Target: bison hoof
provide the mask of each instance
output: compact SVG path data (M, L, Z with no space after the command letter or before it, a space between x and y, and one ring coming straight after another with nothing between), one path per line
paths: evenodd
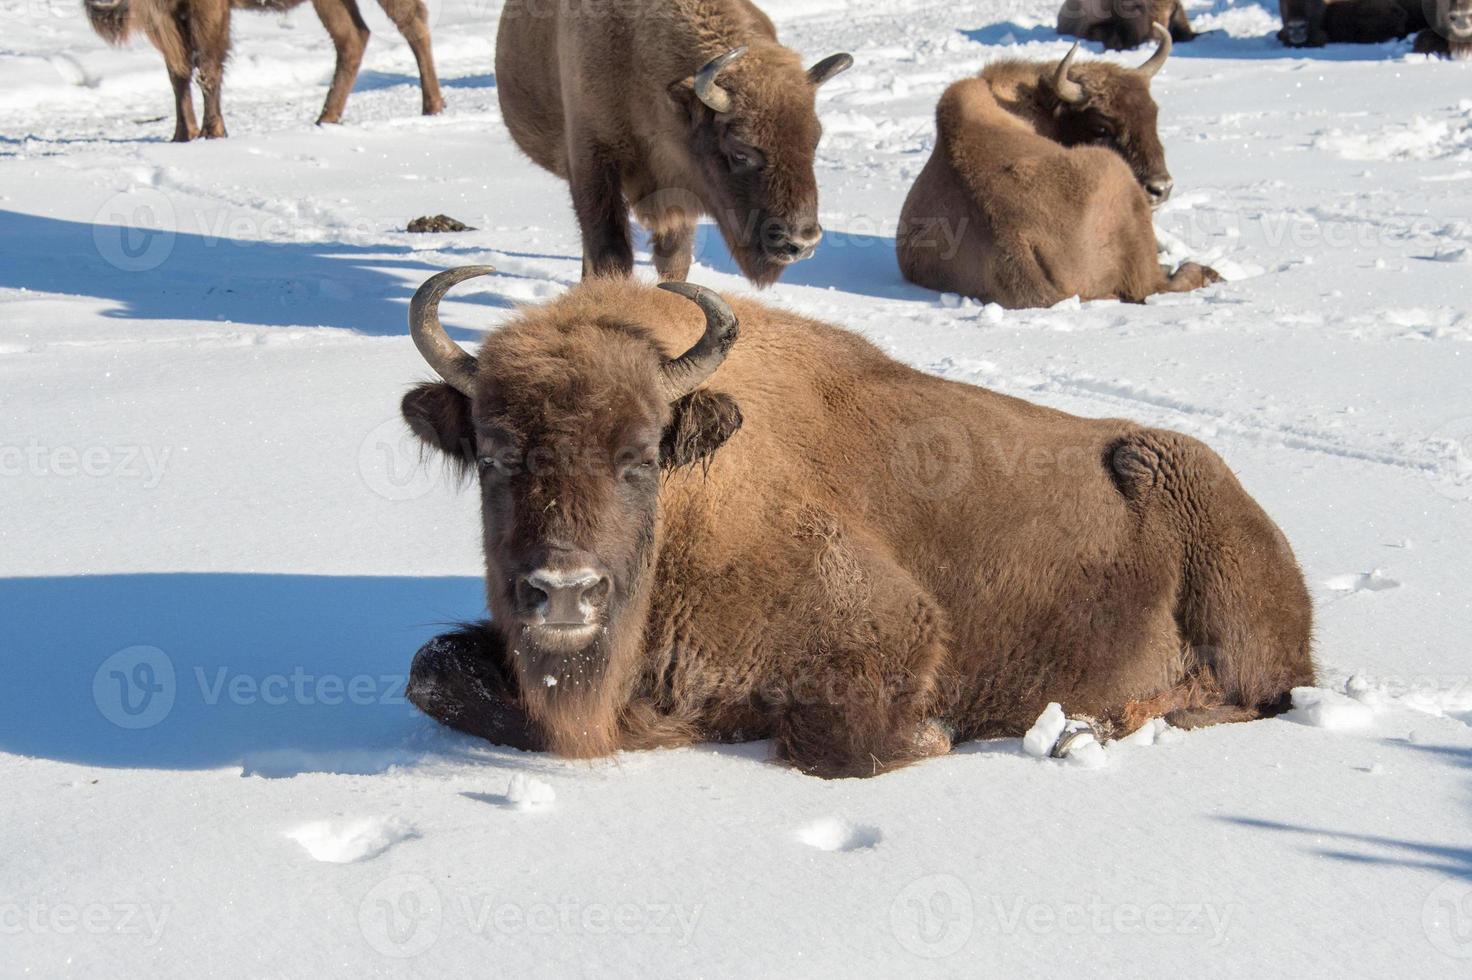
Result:
M922 756L929 757L947 755L952 749L952 733L949 727L941 722L932 719L920 723L915 732L914 741L917 749Z
M1091 764L1098 764L1103 761L1101 740L1098 732L1091 721L1084 719L1070 720L1049 753L1050 757L1060 759L1070 759Z

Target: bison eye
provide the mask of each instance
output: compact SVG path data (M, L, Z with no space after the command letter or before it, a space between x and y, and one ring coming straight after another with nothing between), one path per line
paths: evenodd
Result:
M742 145L727 148L726 153L727 162L733 172L751 172L765 165L765 159L759 150Z
M503 476L512 474L516 468L514 458L507 453L492 455L482 455L477 458L477 464L482 474L492 473Z
M635 450L627 451L619 456L617 467L620 476L627 479L636 480L646 477L657 471L659 462L658 451L656 447L641 451Z

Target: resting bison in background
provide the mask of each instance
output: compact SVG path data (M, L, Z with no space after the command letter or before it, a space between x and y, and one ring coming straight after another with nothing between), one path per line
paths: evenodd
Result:
M417 346L444 381L413 388L401 409L416 435L480 480L489 621L433 640L414 658L408 698L435 719L492 741L576 757L705 740L775 739L782 758L820 776L866 776L947 751L958 740L1023 733L1050 700L1095 717L1101 734L1121 734L1159 714L1184 727L1257 718L1286 708L1291 687L1313 683L1309 596L1286 539L1209 448L1188 437L1115 419L1083 419L910 369L852 333L748 300L730 303L699 286L593 279L544 307L524 309L471 356L447 338L435 308L452 284L492 270L477 266L438 274L416 293L409 316Z
M582 237L584 276L629 276L633 268L629 210L652 234L655 265L662 279L683 281L691 263L696 221L701 213L713 216L743 273L758 286L772 284L789 264L811 255L820 240L814 158L821 131L814 105L817 88L853 63L849 54L836 54L805 70L796 53L778 44L772 22L747 0L645 0L639 3L549 4L542 0L508 0L501 19L496 52L497 90L505 122L518 145L534 162L569 182Z
M1458 59L1472 58L1472 0L1279 0L1283 26L1277 37L1286 45L1292 47L1314 47L1329 43L1377 43L1401 38L1417 32L1414 50L1418 53L1442 55Z
M91 26L107 43L122 44L131 34L142 31L163 55L175 96L176 116L175 142L188 141L202 134L207 139L227 136L220 105L224 68L231 47L230 24L231 8L277 12L293 9L304 0L84 0ZM339 122L358 71L370 33L354 0L313 0L313 6L336 47L336 69L318 124ZM419 68L424 115L436 114L444 107L434 67L427 13L423 0L377 0L411 46ZM197 126L190 84L196 70L204 104L203 126Z
M1077 37L1102 43L1108 50L1134 49L1154 37L1154 24L1169 30L1173 41L1192 41L1196 36L1180 0L1066 0L1058 13L1057 30L1060 35Z
M1414 50L1419 53L1443 55L1458 60L1472 60L1472 0L1434 0L1434 8L1430 24L1417 35Z
M936 147L904 203L897 238L899 264L906 279L928 288L957 293L1010 308L1046 307L1071 297L1142 302L1152 294L1194 289L1221 280L1213 269L1189 262L1170 274L1159 264L1151 210L1167 199L1173 186L1156 129L1157 109L1148 86L1172 49L1169 34L1157 25L1159 48L1139 69L1129 70L1103 61L1074 66L1077 44L1059 64L1010 60L990 64L979 76L953 84L938 102Z

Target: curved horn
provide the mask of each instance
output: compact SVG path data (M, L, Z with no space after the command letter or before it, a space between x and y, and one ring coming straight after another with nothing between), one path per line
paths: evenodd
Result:
M813 65L807 72L810 83L815 86L821 86L834 77L852 67L854 63L853 57L847 53L839 53L830 56Z
M696 96L711 109L718 113L729 112L731 107L731 95L716 83L716 76L731 63L745 55L748 49L743 45L714 58L699 70L694 78L693 86Z
M436 274L421 285L411 299L408 315L412 339L424 359L443 379L467 397L473 397L476 359L447 336L438 316L438 305L447 291L455 285L468 279L494 273L495 269L489 266L465 266Z
M1081 86L1068 77L1068 71L1079 49L1080 45L1077 41L1056 68L1052 81L1052 86L1056 95L1062 102L1073 105L1082 104L1086 99L1086 94Z
M1159 40L1157 50L1136 70L1147 79L1152 78L1163 66L1171 53L1173 42L1169 31L1158 23L1154 23L1151 28Z
M698 305L706 316L706 330L696 344L679 357L666 361L662 368L662 391L669 401L675 401L690 393L711 376L724 360L730 348L738 338L739 324L737 317L720 295L708 288L684 282L671 281L658 284L661 288L685 297Z

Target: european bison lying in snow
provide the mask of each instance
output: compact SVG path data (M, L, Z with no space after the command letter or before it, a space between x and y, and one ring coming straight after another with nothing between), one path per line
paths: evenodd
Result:
M1420 32L1416 38L1414 50L1419 53L1443 55L1456 60L1472 60L1472 0L1435 0L1433 19L1428 27Z
M1152 294L1193 289L1221 280L1214 270L1191 262L1168 274L1159 263L1151 210L1167 199L1173 186L1156 128L1157 110L1148 86L1172 50L1169 33L1157 25L1158 49L1139 69L1129 70L1103 61L1074 66L1077 44L1059 64L1005 59L987 66L979 76L953 84L938 102L936 147L904 203L897 238L898 261L906 279L928 288L961 294L1011 308L1046 307L1073 296L1142 302Z
M1154 36L1153 24L1169 30L1174 42L1192 41L1196 36L1180 0L1066 0L1059 11L1056 30L1062 35L1077 37L1098 42L1112 50L1132 49L1143 44Z
M207 139L227 136L220 107L224 68L230 49L231 8L281 12L299 6L304 0L84 0L91 26L108 43L121 44L133 33L142 31L163 55L175 96L176 114L175 142L188 141L202 134ZM354 0L313 0L314 7L336 48L336 70L318 124L339 122L370 34ZM438 113L443 107L433 60L427 13L423 0L377 0L410 45L420 70L423 112L427 115ZM203 126L197 126L190 84L196 70L204 103Z
M810 256L821 238L813 164L821 129L814 108L816 88L852 64L851 56L837 53L805 70L796 53L778 43L772 22L748 0L646 0L640 3L548 4L543 0L508 0L501 19L496 52L497 89L505 122L518 145L537 164L568 181L582 236L584 276L629 276L633 267L629 211L653 234L654 263L662 279L683 280L691 263L695 224L700 214L712 215L745 276L760 286L774 282L788 264Z
M1320 46L1326 43L1377 43L1417 33L1414 49L1417 53L1441 55L1460 60L1472 58L1472 0L1280 0L1280 12L1283 24L1278 36L1289 47Z
M664 285L700 306L645 284L593 279L546 306L523 310L471 356L448 338L435 310L447 288L491 269L476 266L437 274L416 293L409 316L416 345L445 382L420 384L401 406L415 434L479 480L490 621L435 639L416 655L407 692L412 702L441 722L500 743L580 757L705 740L775 739L783 759L818 776L866 776L947 751L958 740L1022 733L1051 699L1120 734L1161 713L1183 727L1257 718L1285 709L1293 686L1312 684L1310 601L1288 542L1211 449L1188 437L1115 419L1083 419L907 368L855 335L796 314L681 283Z

